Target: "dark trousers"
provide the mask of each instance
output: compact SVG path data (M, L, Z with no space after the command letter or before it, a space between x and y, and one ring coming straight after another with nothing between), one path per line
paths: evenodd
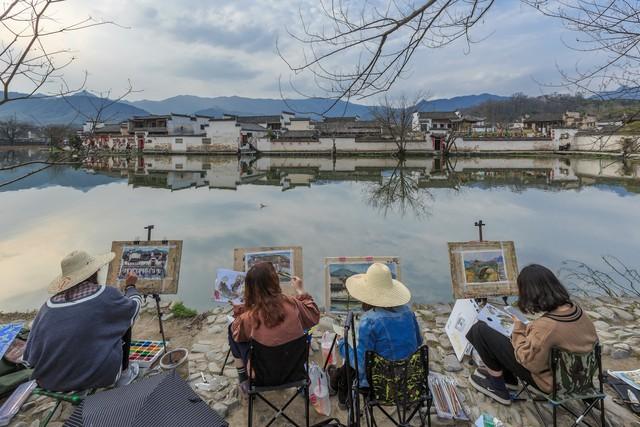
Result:
M229 345L231 352L235 359L242 359L246 367L247 363L249 351L249 347L250 347L248 342L238 342L234 341L231 331L231 325L229 325L228 330L228 339Z
M123 350L122 371L128 370L129 364L129 356L132 338L132 328L129 328L125 334L122 339L123 342L122 346Z
M518 378L536 387L536 385L529 371L516 360L514 348L510 339L495 330L482 321L479 321L472 326L466 336L467 340L471 343L478 354L487 367L495 371L503 371L504 380L512 384Z

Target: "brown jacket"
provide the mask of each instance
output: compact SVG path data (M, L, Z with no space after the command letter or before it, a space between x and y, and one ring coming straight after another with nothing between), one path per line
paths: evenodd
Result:
M285 315L284 321L280 324L273 328L267 328L261 320L260 326L256 326L257 323L253 317L251 311L244 311L244 306L240 306L235 309L235 319L231 326L232 338L237 342L246 342L253 338L258 342L266 346L276 346L284 344L300 337L304 334L304 330L310 328L319 322L320 314L319 310L312 297L308 294L294 296L283 295L283 303Z
M533 378L540 389L549 394L552 390L552 374L550 368L550 360L551 348L555 346L571 352L590 352L598 338L595 328L592 322L579 306L571 304L560 307L525 325L517 320L515 323L511 338L517 361L531 372Z

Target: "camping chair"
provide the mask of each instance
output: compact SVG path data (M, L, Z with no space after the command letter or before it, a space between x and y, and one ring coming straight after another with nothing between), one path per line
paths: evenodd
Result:
M602 371L601 350L600 344L596 343L593 350L587 353L573 353L556 347L552 348L550 365L552 373L552 393L543 397L552 407L553 426L557 426L557 408L561 407L571 414L575 419L572 427L577 426L582 422L588 426L591 426L584 419L598 403L600 407L600 423L602 427L606 426L605 419L604 400L606 396L603 389L604 379ZM541 412L532 393L529 389L529 384L525 383L523 389L514 397L518 398L525 390L533 403L537 413L543 425L545 422ZM586 407L580 415L566 405L573 401L581 401ZM597 372L598 387L596 388L593 382L593 378Z
M254 401L257 397L273 409L276 413L266 425L270 426L280 415L295 426L300 427L284 412L300 393L305 401L305 426L309 427L309 389L308 368L309 342L306 334L299 338L279 346L271 347L263 345L254 340L250 341L250 345L248 361L249 367L248 412L248 426L253 427L253 415ZM281 390L295 387L295 392L283 406L279 408L263 396L263 392Z
M65 393L52 391L37 387L32 393L36 395L49 397L55 400L56 404L40 422L40 427L46 427L52 419L59 406L64 402L70 403L74 406L78 406L87 396L95 393L95 390L77 393L73 392Z
M406 359L398 361L390 361L372 351L367 351L365 355L365 369L369 388L364 398L365 412L367 416L367 425L377 425L374 415L374 408L378 407L383 414L396 426L410 426L412 420L416 414L420 416L421 426L425 425L424 414L420 411L426 404L427 410L427 425L431 426L430 410L432 403L432 397L428 385L429 363L427 346L421 346L418 350ZM384 409L385 406L396 406L396 418Z

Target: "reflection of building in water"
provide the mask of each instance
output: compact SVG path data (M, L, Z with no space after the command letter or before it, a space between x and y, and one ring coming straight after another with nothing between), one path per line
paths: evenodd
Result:
M147 186L177 189L192 187L235 189L239 185L257 185L278 186L285 190L301 186L320 185L327 182L346 181L383 182L399 167L396 159L375 157L254 157L183 155L147 155L131 159L115 157L104 157L86 160L85 168L113 175L129 174L130 183L137 186ZM620 184L632 191L640 191L640 162L625 162L608 159L562 157L518 157L512 158L474 157L453 157L449 159L425 157L407 158L400 169L422 188L458 188L462 186L479 185L485 187L510 186L514 188L576 188L584 185L603 184Z

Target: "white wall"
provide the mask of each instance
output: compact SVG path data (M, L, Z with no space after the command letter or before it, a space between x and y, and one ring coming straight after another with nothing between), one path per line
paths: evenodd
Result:
M288 130L296 131L303 130L311 130L312 128L310 122L310 120L292 120L288 126Z
M211 144L203 144L203 140L207 136L149 136L145 138L144 152L186 153L204 153L209 152L232 153L236 153L238 148L237 143L226 143L219 140L215 141L213 139Z
M558 144L556 140L549 140L541 139L529 140L525 139L521 140L516 140L482 139L469 139L457 138L453 150L459 152L498 152L521 151L552 151L557 150Z
M364 142L358 141L354 138L320 138L319 141L281 141L277 140L271 141L267 138L262 138L258 140L257 147L259 151L267 153L288 152L301 152L328 153L332 152L335 140L336 153L379 153L386 152L390 153L398 151L395 142ZM407 152L428 152L432 151L432 146L430 141L413 141L407 143Z

